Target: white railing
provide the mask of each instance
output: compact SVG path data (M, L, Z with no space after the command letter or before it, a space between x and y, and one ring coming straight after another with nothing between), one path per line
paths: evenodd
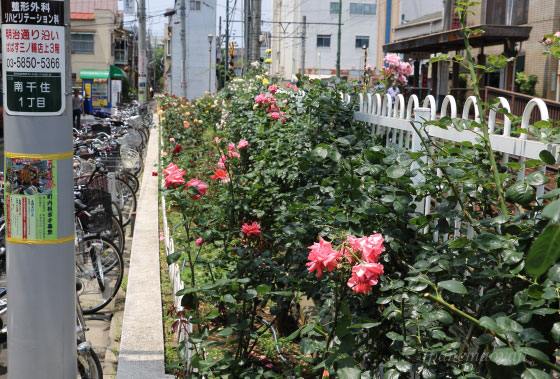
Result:
M359 94L359 110L354 113L354 120L365 122L371 129L371 133L386 136L386 146L398 146L412 152L421 151L423 147L420 138L412 126L411 121L415 121L415 127L431 139L436 139L460 143L466 141L476 143L479 138L475 133L481 130L469 130L459 131L450 126L446 130L435 125L423 125L426 120L437 120L447 115L452 118L457 118L458 111L455 99L450 95L446 96L442 102L439 118L436 112L436 101L432 95L428 95L422 103L422 108L416 95L411 95L407 105L402 94L398 94L393 105L389 95L371 94ZM518 173L517 180L523 180L526 174L524 162L528 159L539 159L539 153L543 150L548 150L557 160L560 149L560 145L545 143L528 139L528 134L522 134L518 137L511 137L511 120L506 117L500 133L496 133L496 110L490 110L487 121L492 148L495 152L502 153L502 164L509 162L510 155L517 156L522 167ZM528 129L530 117L535 107L539 109L542 120L548 120L549 116L547 107L543 100L534 97L525 107L522 117L521 128ZM475 96L471 96L466 100L463 111L459 118L468 119L472 108L475 119L480 120ZM417 210L426 215L430 214L434 207L430 198L428 197L418 204ZM473 232L471 227L464 224L462 220L456 219L454 223L454 233L456 237L460 235L462 227L467 230L467 236L472 237ZM506 98L500 97L498 106L510 112L510 106ZM539 185L537 189L537 197L544 193L544 185ZM547 166L541 166L538 170L545 171ZM450 236L444 234L443 241L447 240ZM347 96L343 99L349 103L351 99ZM422 177L415 177L415 181L422 181ZM440 238L436 233L433 240ZM443 176L438 168L438 176Z

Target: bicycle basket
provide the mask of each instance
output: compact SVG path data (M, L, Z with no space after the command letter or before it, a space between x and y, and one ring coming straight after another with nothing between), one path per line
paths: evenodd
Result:
M121 148L120 152L121 156L122 166L126 169L132 169L136 167L139 163L140 157L138 152L134 150L127 148Z
M87 210L90 216L88 217L85 213L79 218L85 231L89 233L99 233L110 228L112 224L112 199L111 194L103 190L92 188L86 188L81 190L82 198L83 203L87 206Z
M100 159L101 163L104 165L105 169L109 172L119 172L122 167L122 162L120 156L115 156L117 157L104 157Z
M96 167L95 163L76 157L75 157L73 161L74 170L75 176L80 176L90 174L94 172Z

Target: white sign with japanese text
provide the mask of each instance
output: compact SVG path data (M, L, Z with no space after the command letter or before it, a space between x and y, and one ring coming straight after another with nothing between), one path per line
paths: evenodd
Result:
M63 1L8 1L2 0L2 54L4 94L4 106L7 113L11 115L28 115L35 116L58 115L63 114L65 107L65 38L63 22Z

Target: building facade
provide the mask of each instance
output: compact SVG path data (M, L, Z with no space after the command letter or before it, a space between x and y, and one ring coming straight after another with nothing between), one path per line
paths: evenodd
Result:
M273 23L271 37L272 54L271 74L280 76L287 80L293 79L297 73L302 73L302 64L305 68L305 74L311 77L330 77L336 74L338 43L339 2L320 0L273 0ZM361 79L365 64L375 66L377 51L377 40L378 4L377 0L352 0L342 2L340 65L341 76L350 79ZM304 16L306 21L305 29L303 23Z
M168 29L168 38L170 42L166 44L168 54L170 51L170 69L168 73L168 89L170 93L181 97L185 96L190 100L202 97L207 91L214 92L216 87L216 72L215 68L216 62L216 0L185 0L186 7L185 12L185 51L186 58L183 71L183 40L181 30L181 15L180 2L176 2L175 13L169 16Z

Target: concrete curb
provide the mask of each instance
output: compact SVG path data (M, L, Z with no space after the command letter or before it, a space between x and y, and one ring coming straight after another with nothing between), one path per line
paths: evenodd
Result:
M149 140L137 209L137 215L132 244L126 298L118 363L117 374L118 379L141 379L174 378L165 374L165 363L160 278L159 249L158 213L158 177L151 176L158 161L158 135L157 130L152 130Z

